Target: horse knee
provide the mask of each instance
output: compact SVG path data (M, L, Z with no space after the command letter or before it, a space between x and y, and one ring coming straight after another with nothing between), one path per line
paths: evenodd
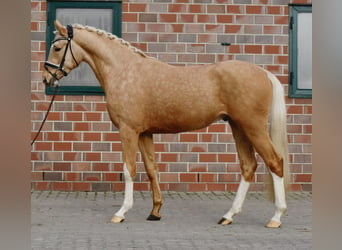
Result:
M257 163L255 162L251 164L250 163L247 167L247 165L243 165L241 166L242 174L245 179L247 182L251 182L253 179L255 171L257 167Z

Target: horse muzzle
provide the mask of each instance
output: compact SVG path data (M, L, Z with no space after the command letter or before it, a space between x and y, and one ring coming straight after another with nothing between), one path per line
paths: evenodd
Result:
M47 76L46 77L44 73L43 78L43 83L44 83L46 87L50 87L50 86L54 87L58 85L58 82L57 75L53 76L52 74L52 78L48 72L49 75Z
M54 64L46 61L44 64L45 71L43 75L43 83L47 86L54 86L58 85L58 81L64 76L67 76L68 74L65 70L64 68L59 65ZM50 68L55 69L55 72L51 72ZM61 72L63 74L59 76L57 73L57 72ZM47 79L50 78L49 80Z

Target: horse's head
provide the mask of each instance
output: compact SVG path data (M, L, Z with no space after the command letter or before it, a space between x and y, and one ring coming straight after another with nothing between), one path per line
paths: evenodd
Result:
M73 38L73 27L69 25L65 28L57 19L55 22L56 31L56 35L52 43L49 53L48 59L44 65L43 77L43 81L47 86L54 85L63 77L68 75L71 71L73 69L79 65L80 60L77 60L78 55L76 50L78 46L74 46L71 42Z

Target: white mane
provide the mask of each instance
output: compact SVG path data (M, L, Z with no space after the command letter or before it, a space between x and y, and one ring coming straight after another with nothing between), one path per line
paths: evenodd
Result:
M91 26L86 26L79 24L73 24L72 26L75 28L80 29L84 29L90 32L94 32L98 34L99 35L107 35L107 37L111 40L116 40L120 42L121 44L126 46L135 53L137 53L144 57L149 58L153 58L149 56L146 53L139 49L133 46L127 41L123 40L125 39L120 38L115 35L104 30L99 29Z

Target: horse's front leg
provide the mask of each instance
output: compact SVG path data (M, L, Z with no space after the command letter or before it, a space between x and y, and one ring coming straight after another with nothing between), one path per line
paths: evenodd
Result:
M145 167L147 173L151 183L152 192L153 196L153 207L151 212L147 219L148 220L160 220L161 216L159 212L162 205L162 196L160 190L158 179L158 168L157 164L155 160L155 155L154 151L153 138L152 134L141 134L139 140L139 147L141 152Z
M124 165L125 187L124 201L121 207L118 212L117 211L110 221L114 223L119 223L124 221L125 215L129 209L133 207L133 182L135 178L136 174L136 153L138 145L138 140L139 136L137 132L132 129L128 127L120 128L120 133L123 149Z

